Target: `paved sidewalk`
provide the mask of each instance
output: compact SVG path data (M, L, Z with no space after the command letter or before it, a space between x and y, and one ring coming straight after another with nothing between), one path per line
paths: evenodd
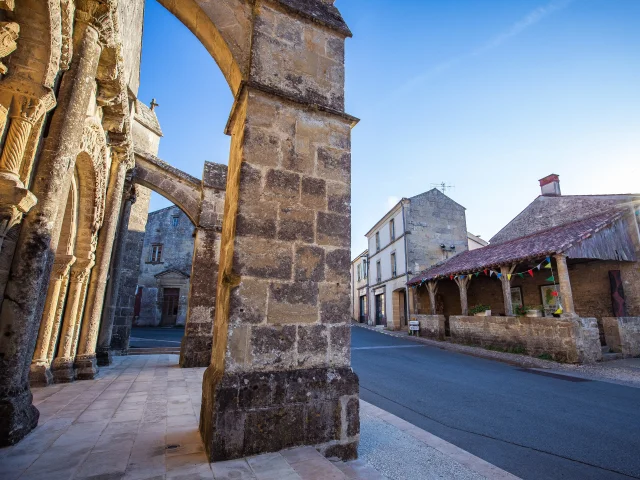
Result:
M384 480L417 480L443 478L468 479L511 479L516 478L492 465L366 402L361 402L361 431L360 460L345 463L324 458L313 447L304 447L232 461L211 464L207 461L198 430L203 369L180 369L175 354L116 357L114 366L103 369L97 379L33 389L34 401L41 414L38 428L17 445L0 450L0 479L5 480L120 480L208 479L213 480Z
M480 347L458 344L448 341L441 341L422 337L410 336L406 330L393 331L354 322L351 326L375 331L381 334L392 336L409 340L443 349L477 357L499 361L531 369L542 369L550 372L598 381L602 381L631 387L640 388L640 358L633 358L601 362L591 365L581 365L565 364L523 355L484 349Z

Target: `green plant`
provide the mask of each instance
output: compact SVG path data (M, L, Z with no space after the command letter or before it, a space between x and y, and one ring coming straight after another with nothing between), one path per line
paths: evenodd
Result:
M545 352L538 356L539 359L546 360L553 360L553 358L550 354Z
M514 354L526 354L526 349L525 347L520 345L515 345L517 346L510 347L507 351Z
M472 307L469 309L469 313L472 315L486 311L491 309L491 307L492 306L486 305L479 304L481 305L476 305Z
M530 308L525 306L526 305L519 305L514 309L514 313L518 316L523 316L526 314L527 310L530 310Z

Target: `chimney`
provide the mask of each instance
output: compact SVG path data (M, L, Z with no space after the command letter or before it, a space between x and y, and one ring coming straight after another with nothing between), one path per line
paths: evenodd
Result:
M546 196L561 196L560 183L559 179L559 175L555 174L551 174L539 180L540 185L541 189L541 195Z

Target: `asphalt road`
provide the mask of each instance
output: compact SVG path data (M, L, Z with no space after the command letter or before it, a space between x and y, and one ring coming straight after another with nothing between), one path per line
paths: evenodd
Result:
M131 329L130 348L143 348L166 347L180 347L181 340L184 335L184 328L172 328L150 327L135 327Z
M352 331L352 366L359 376L361 398L402 418L524 479L611 479L640 478L640 389L602 382L581 380L571 377L556 377L537 374L504 363L468 356L354 327Z

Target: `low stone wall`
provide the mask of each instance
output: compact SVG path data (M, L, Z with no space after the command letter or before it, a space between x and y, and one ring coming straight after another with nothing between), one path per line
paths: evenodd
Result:
M602 358L596 318L577 318L573 319L553 318L506 317L494 316L487 317L473 316L450 316L451 339L456 342L497 348L516 353L525 353L532 356L548 355L555 360L570 363L594 363Z
M613 351L617 353L622 353L624 357L633 357L640 356L640 317L604 317L602 320L607 346Z
M445 340L445 319L444 315L436 315L410 314L410 321L419 321L420 325L420 336L441 340Z

